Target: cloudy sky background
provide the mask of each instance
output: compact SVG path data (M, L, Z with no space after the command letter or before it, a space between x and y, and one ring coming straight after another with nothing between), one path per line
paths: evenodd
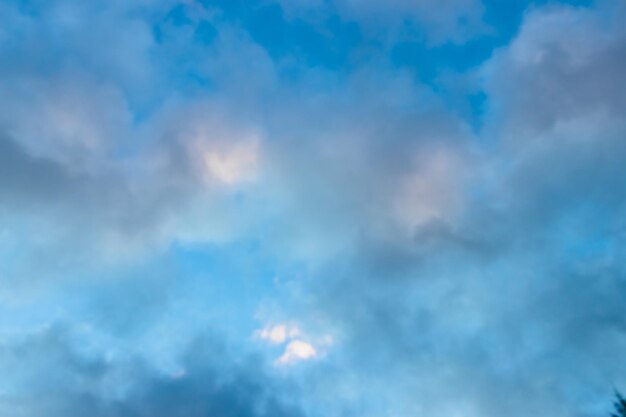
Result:
M575 1L421 0L84 0L3 0L0 5L0 414L5 417L497 417L605 417L614 387L626 391L626 4L620 0Z

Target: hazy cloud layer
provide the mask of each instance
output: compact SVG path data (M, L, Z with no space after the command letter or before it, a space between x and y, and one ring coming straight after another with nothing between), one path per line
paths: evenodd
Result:
M76 2L7 1L0 6L0 365L0 416L416 416L605 416L612 388L625 387L626 295L626 194L622 182L626 158L626 8L616 0L577 5L526 3L517 16L499 16L490 2L260 1L249 2ZM422 46L424 56L398 58L398 45L409 40ZM419 75L430 58L441 64L431 83ZM494 19L516 26L499 35ZM485 57L478 65L462 62L468 55Z

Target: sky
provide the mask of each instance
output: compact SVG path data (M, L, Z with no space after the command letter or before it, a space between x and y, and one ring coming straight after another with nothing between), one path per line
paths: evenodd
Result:
M614 390L626 390L626 4L623 0L0 0L0 417L607 417Z

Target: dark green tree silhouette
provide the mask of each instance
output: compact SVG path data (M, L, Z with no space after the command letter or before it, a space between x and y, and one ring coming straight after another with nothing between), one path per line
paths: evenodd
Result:
M615 392L616 398L614 402L614 405L616 412L611 414L611 417L626 417L626 400L619 392Z

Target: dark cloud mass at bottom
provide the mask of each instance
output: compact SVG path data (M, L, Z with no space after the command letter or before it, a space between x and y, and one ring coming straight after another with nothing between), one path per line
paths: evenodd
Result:
M395 42L421 42L427 50L452 41L458 48L495 30L478 18L491 10L488 2L450 0L441 11L434 2L302 2L264 1L227 5L220 2L96 2L8 0L0 8L0 417L394 417L417 416L466 417L590 417L607 416L613 388L626 390L626 107L626 8L621 1L603 0L578 6L529 2L511 40L482 54L487 61L461 74L442 74L432 85L418 82L412 68L395 66L389 56ZM359 29L345 67L309 63L344 24ZM479 91L486 97L477 130L448 99L439 78L459 82L461 94ZM279 45L266 45L282 31L295 35ZM276 33L255 25L272 15Z
M111 357L86 353L80 343L80 332L57 324L11 345L0 347L0 361L16 380L25 382L24 392L15 395L3 394L1 412L18 416L33 416L68 417L89 415L106 417L121 416L223 416L256 416L297 417L302 415L286 398L278 397L274 391L280 388L265 376L258 362L253 358L243 358L237 362L230 357L228 351L215 340L216 335L199 336L188 348L180 364L181 369L168 373L153 369L139 357ZM280 395L287 395L290 390L283 387ZM24 369L23 363L28 363L31 369Z

